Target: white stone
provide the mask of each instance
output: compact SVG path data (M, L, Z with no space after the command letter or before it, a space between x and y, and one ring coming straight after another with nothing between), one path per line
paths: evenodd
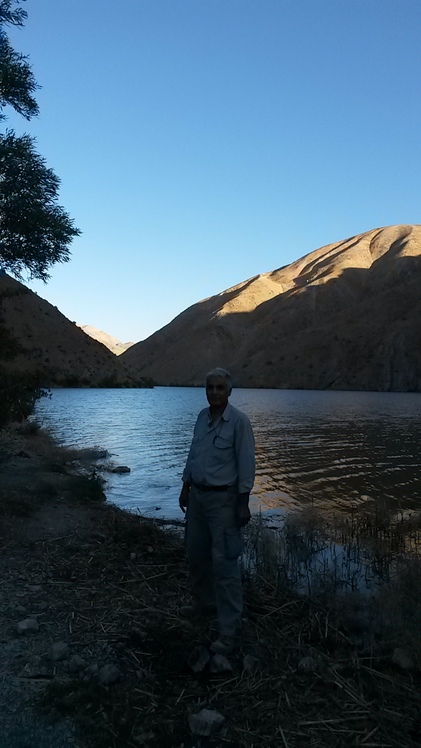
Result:
M408 651L404 649L400 648L396 648L393 653L392 658L392 663L404 670L412 670L414 667L414 663L412 658Z
M86 667L86 663L81 657L77 655L73 655L69 660L69 664L68 666L69 672L74 673L78 672Z
M122 674L118 667L114 664L107 664L101 668L98 675L99 681L102 685L109 685L115 682L120 679Z
M21 635L29 633L35 633L39 631L39 626L37 620L32 618L28 618L22 621L17 624L17 633Z
M209 669L211 673L220 673L232 671L232 667L230 662L229 662L228 658L223 655L216 654L211 658L210 665Z
M203 736L210 736L219 730L225 722L225 717L216 711L206 709L202 709L199 713L189 715L188 720L189 726L193 734Z

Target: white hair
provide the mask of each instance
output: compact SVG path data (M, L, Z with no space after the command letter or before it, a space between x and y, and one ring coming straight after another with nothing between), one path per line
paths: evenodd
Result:
M210 377L216 376L217 377L225 378L228 387L232 390L233 384L231 374L226 370L220 367L216 367L208 372L206 376L206 384Z

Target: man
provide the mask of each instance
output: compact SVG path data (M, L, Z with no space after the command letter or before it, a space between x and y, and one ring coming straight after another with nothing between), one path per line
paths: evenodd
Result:
M240 528L246 525L250 519L249 495L254 483L255 461L253 432L248 418L228 402L232 389L231 375L225 369L215 368L206 375L206 395L210 407L199 412L185 469L182 476L183 484L179 499L180 508L187 513L186 543L193 594L193 605L181 608L180 612L185 615L213 610L216 605L220 637L211 645L211 652L228 655L235 647L237 630L240 626L243 607L240 569L238 561L242 545Z

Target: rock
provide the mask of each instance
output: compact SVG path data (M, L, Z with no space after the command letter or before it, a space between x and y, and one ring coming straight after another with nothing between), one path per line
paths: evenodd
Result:
M114 664L107 664L100 669L98 675L99 682L103 685L109 685L114 683L121 678L122 674L118 667Z
M410 654L407 650L400 648L396 648L393 653L391 660L393 664L397 665L399 667L403 670L409 671L414 669L414 662Z
M318 667L318 663L314 658L310 656L306 656L301 659L298 664L298 669L305 672L312 672L316 671Z
M191 653L188 659L188 665L195 673L202 672L209 662L210 660L210 654L207 648L203 646L197 646Z
M18 634L20 635L39 632L39 625L36 619L32 618L28 618L19 622L18 623L16 629Z
M46 679L51 678L51 674L47 668L42 666L38 667L33 667L30 663L26 663L24 667L19 674L19 677L23 678L34 679Z
M150 554L152 554L154 551L153 547L149 545L149 546L146 547L146 551Z
M149 677L149 673L146 669L142 668L141 668L136 671L136 676L139 681L143 681L148 679Z
M130 553L130 560L132 561L136 560L137 556L138 555L134 552Z
M134 627L130 630L129 635L130 641L134 644L138 645L143 643L148 638L148 634L144 631L138 627Z
M36 607L38 608L36 609L43 611L47 609L48 607L48 603L44 601L42 601L38 603Z
M77 655L73 655L69 660L68 667L69 672L74 673L78 672L86 667L86 663L81 657Z
M243 659L243 669L245 673L250 674L254 673L258 671L260 666L260 660L252 655L246 654Z
M125 473L130 473L131 471L129 467L127 466L116 466L116 467L112 469L112 473L120 473L118 474Z
M227 657L223 655L217 654L211 657L209 669L211 673L220 673L232 671L232 667Z
M33 593L35 594L39 593L42 589L42 586L40 585L28 585L28 590Z
M60 641L55 643L50 647L49 656L52 661L61 661L67 659L69 655L69 649L68 644L62 641Z
M16 613L20 614L24 614L26 613L26 609L25 607L21 605L16 605L14 609Z
M90 677L93 678L97 677L99 672L99 668L97 664L96 663L89 666L86 671L85 678L87 681Z
M109 452L103 449L92 447L94 448L84 448L80 450L79 456L80 460L88 462L92 460L97 460L104 459L110 456ZM78 459L73 462L78 462Z
M216 711L206 709L202 709L198 714L190 714L188 717L189 726L193 734L203 736L208 736L212 735L220 729L226 720L223 715Z
M177 621L178 626L188 632L194 632L195 628L192 622L188 620L180 618L178 622Z

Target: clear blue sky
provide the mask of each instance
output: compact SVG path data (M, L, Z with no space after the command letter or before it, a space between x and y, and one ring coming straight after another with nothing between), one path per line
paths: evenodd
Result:
M27 0L28 19L24 29L9 31L14 47L28 55L41 89L37 95L41 117L28 123L10 114L8 125L36 136L40 152L61 179L60 201L84 233L72 243L72 262L53 268L50 283L29 285L72 320L97 327L124 341L138 341L153 333L190 305L253 276L280 267L319 247L376 227L398 223L421 223L421 0L119 0Z

